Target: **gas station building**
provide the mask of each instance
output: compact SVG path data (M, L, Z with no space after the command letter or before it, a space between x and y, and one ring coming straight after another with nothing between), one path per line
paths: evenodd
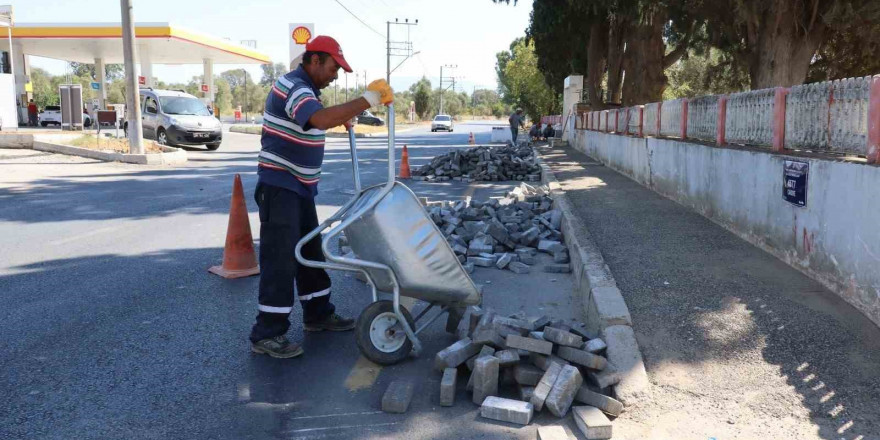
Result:
M105 64L123 64L122 30L120 23L15 23L11 31L12 57L15 91L0 91L0 101L13 95L18 104L20 121L26 121L26 104L33 96L28 85L30 78L29 55L80 63L95 64L98 75L100 108L106 108L106 91ZM213 69L215 64L266 64L271 62L269 56L252 49L227 40L199 33L168 23L136 23L135 28L139 80L142 86L151 87L154 81L152 70L153 64L203 64L203 84L208 86L203 98L211 104L214 96ZM0 50L9 52L9 42L5 38L0 41Z

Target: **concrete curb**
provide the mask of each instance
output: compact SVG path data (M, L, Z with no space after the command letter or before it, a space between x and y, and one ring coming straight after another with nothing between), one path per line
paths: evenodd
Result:
M247 134L260 135L262 126L258 125L253 126L239 127L233 125L229 127L229 131L232 132ZM348 138L348 135L343 133L326 133L324 137L331 138ZM357 138L372 137L368 135L361 133L356 133L355 136ZM251 127L256 127L253 129L247 129Z
M571 203L550 167L540 158L541 152L537 149L539 157L539 163L542 169L542 183L549 187L556 208L562 210L562 230L565 242L569 250L576 291L581 297L583 304L583 312L588 330L595 335L601 336L608 346L607 353L609 365L620 378L620 382L614 386L616 397L627 406L633 406L650 393L650 385L640 350L632 328L632 321L628 308L615 280L600 251L591 238L589 231L574 213Z
M127 163L147 165L180 165L187 162L187 152L177 148L165 146L158 146L164 151L161 153L143 154L128 154L116 152L109 152L93 150L89 149L34 140L32 149L36 150L63 154L83 157L106 161L115 161Z

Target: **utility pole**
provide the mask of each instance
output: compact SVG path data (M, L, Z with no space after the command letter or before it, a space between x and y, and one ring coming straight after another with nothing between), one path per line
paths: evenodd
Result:
M451 69L457 68L457 65L452 65L446 64L448 65L441 65L440 70L439 101L439 114L443 114L443 97L444 91L443 84L443 67L449 68L453 68ZM454 88L454 77L452 77L453 83L452 83Z
M408 18L405 18L405 22L401 23L396 17L394 22L386 21L386 81L390 84L390 74L399 67L409 58L417 53L413 53L412 43L409 36L410 27L418 25L418 19L415 19L414 23L410 23ZM398 25L407 26L407 37L405 41L391 41L390 34L391 24ZM391 56L402 57L403 59L393 70L391 67Z
M128 108L129 121L128 128L128 137L131 154L140 154L144 153L138 79L135 69L135 60L137 56L132 5L130 0L120 0L121 4L124 62L126 82L126 104Z

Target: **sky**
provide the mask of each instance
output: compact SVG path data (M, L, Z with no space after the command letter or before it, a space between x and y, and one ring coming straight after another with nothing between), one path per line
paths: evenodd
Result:
M494 3L490 0L214 0L133 0L135 22L166 22L210 35L235 41L256 40L258 51L268 54L273 61L288 63L288 23L314 23L316 34L333 36L339 42L354 73L347 75L350 87L358 79L362 84L364 73L369 80L385 77L386 64L385 47L386 20L419 19L418 25L410 28L410 38L419 54L407 60L392 75L391 85L397 89L404 89L425 75L437 87L441 65L456 65L456 69L444 69L444 78L451 71L455 77L458 91L496 87L495 53L508 49L512 39L523 36L528 25L531 3L521 0L517 6ZM120 0L90 0L86 2L65 0L12 0L16 22L87 23L120 21ZM153 65L153 75L166 82L187 82L194 76L203 74L200 65ZM66 62L31 56L31 66L44 68L55 74L65 74ZM392 26L391 41L406 40L406 26ZM243 66L215 65L215 74ZM249 71L258 78L261 74L259 66L250 66ZM341 3L367 24L363 24L342 8ZM340 73L340 85L344 84L345 77Z

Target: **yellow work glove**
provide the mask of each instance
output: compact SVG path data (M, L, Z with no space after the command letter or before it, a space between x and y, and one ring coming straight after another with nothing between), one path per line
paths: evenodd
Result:
M377 106L381 104L386 105L393 102L393 91L389 84L383 79L377 79L370 83L362 97L366 99L370 104L372 106Z

